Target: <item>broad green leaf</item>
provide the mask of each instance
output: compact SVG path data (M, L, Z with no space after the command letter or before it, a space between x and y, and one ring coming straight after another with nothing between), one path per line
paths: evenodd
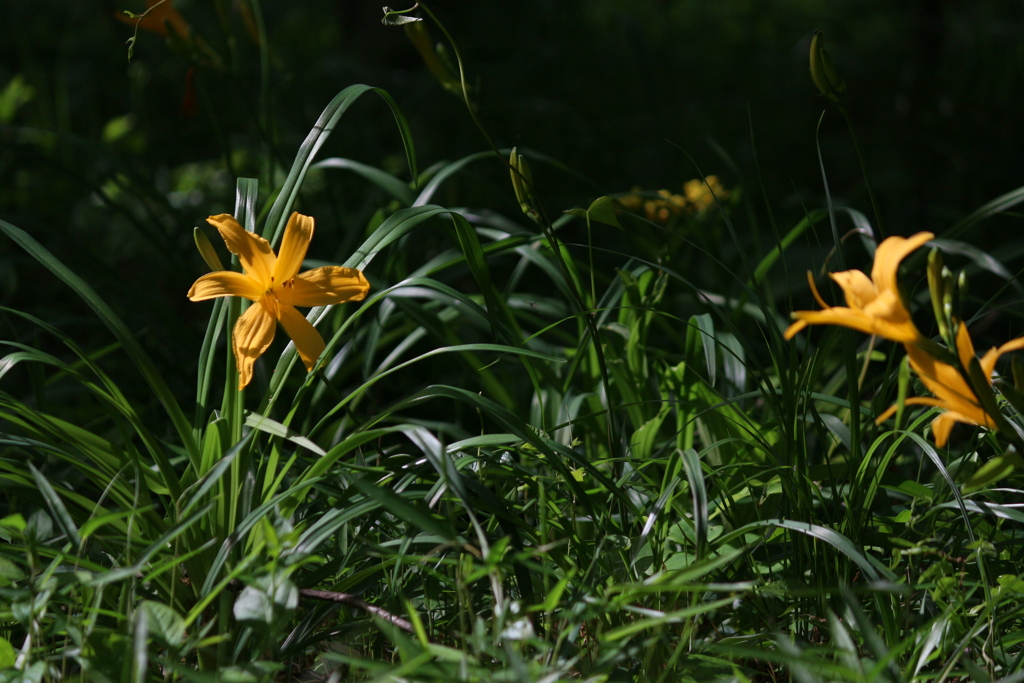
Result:
M582 217L589 221L596 221L622 229L621 225L616 214L614 202L610 197L603 196L594 200L586 210L580 209L573 209L565 211L566 214Z
M16 513L3 517L5 518L0 519L0 527L10 529L19 532L23 532L26 526L26 522L21 513Z
M146 611L150 633L164 645L173 649L180 648L184 641L186 634L184 619L171 607L165 604L145 599L138 607Z
M281 627L299 605L299 590L283 571L260 577L241 591L233 606L233 614L237 620L273 630Z
M4 670L13 668L17 657L16 651L10 642L6 638L0 637L0 670Z
M127 518L137 513L139 511L130 509L108 513L98 516L90 517L80 528L80 533L83 540L88 538L96 531L107 525Z
M1016 508L1005 505L972 500L968 499L963 501L962 509L959 502L953 502L943 503L935 506L932 510L951 509L956 509L961 508L965 516L967 513L986 514L1020 523L1024 523L1024 513Z
M455 227L456 234L470 269L483 295L487 307L488 317L497 337L503 337L512 344L520 343L520 335L516 333L516 322L503 297L496 291L491 282L490 271L479 238L470 223L460 214L453 212L450 215Z
M1024 459L1014 451L1007 451L1002 454L992 457L981 466L963 486L963 493L968 494L988 487L1013 473L1016 470L1024 466Z
M982 250L968 243L955 240L937 238L929 242L930 245L937 247L945 252L960 255L969 259L978 267L994 274L1008 281L1010 285L1021 291L1021 286L1012 273L995 258Z
M587 212L591 220L595 220L615 227L622 228L615 211L614 201L609 197L603 196L594 200L588 209Z
M0 577L8 583L10 582L23 580L26 576L22 569L9 559L5 557L0 556Z

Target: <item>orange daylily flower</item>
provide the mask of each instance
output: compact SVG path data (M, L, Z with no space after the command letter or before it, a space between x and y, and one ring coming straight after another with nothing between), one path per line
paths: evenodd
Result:
M911 405L927 405L945 410L932 423L933 436L937 447L943 447L946 443L953 425L957 422L961 422L994 429L997 424L981 405L969 383L957 368L939 361L929 353L917 345L907 344L906 348L911 366L934 397L910 397L904 403ZM985 377L990 385L996 362L1003 353L1024 348L1024 336L988 351L979 361ZM975 355L974 347L965 324L961 324L957 332L957 352L962 366L967 369ZM898 406L894 405L877 418L876 422L880 423L887 419L897 410Z
M921 232L909 238L888 237L877 248L870 280L862 271L854 270L830 273L830 277L843 289L848 307L831 307L826 304L816 289L810 272L808 277L814 296L824 311L797 311L791 315L797 320L783 333L786 340L790 339L807 326L813 324L831 324L843 326L901 343L912 343L921 337L900 297L897 284L897 272L900 262L909 254L935 237L931 232Z
M118 20L133 26L137 25L139 29L149 31L167 37L168 33L168 24L181 39L188 39L191 30L190 26L184 18L173 6L173 0L147 0L147 11L141 18L133 17L120 13L114 15Z
M274 254L267 240L244 229L229 213L209 217L207 221L217 229L231 252L239 257L244 273L229 271L212 272L199 278L187 294L191 301L201 301L224 296L240 296L254 302L235 324L232 336L232 344L239 374L239 390L251 381L254 361L268 349L275 335L276 322L280 322L294 343L300 357L309 372L326 346L322 337L307 319L294 308L336 304L365 299L370 285L360 270L335 266L326 266L298 273L314 231L314 219L295 212L289 218L278 256Z

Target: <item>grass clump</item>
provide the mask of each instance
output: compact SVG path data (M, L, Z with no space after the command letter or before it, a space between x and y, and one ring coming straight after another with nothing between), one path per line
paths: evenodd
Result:
M1019 680L1022 666L1021 421L1024 371L996 361L1024 345L1015 339L978 358L970 335L994 309L993 300L972 297L942 259L963 261L965 273L1006 277L1005 267L964 240L967 230L1024 199L1017 189L946 230L882 239L873 189L874 221L827 196L791 225L759 225L752 195L737 171L689 179L681 193L632 190L584 197L575 208L544 203L573 172L539 151L497 147L421 169L407 116L387 91L355 84L331 100L284 172L237 180L233 216L217 215L287 261L292 211L318 215L318 238L301 269L358 279L359 296L306 298L320 344L293 320L289 287L254 274L260 260L225 237L258 292L236 275L205 275L197 257L182 281L229 281L295 340L241 337L242 297L191 303L174 337L148 340L31 232L0 220L0 231L60 282L59 297L81 299L95 320L82 344L59 323L4 307L5 355L0 362L0 479L6 503L0 531L0 680L738 681ZM384 108L396 123L405 167L382 168L320 153L328 138L358 134L342 125L351 106ZM341 233L325 189L341 171L356 174L378 200L355 233ZM489 143L457 49L450 60L410 30L443 87L460 95ZM195 237L210 271L240 268L199 225ZM834 263L845 306L798 273ZM811 69L854 131L830 62L815 69ZM165 345L195 349L191 366L164 363L152 350ZM822 310L790 312L812 293ZM856 134L850 152L866 163Z

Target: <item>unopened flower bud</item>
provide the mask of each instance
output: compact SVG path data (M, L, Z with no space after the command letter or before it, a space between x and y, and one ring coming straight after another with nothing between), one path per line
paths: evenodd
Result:
M204 261L212 271L224 271L225 269L210 240L200 228L196 227L193 234L195 243Z
M531 189L532 183L532 174L525 158L517 153L516 148L511 149L509 161L511 178L516 197L524 214L533 217L536 213L533 208L533 197Z
M954 299L955 285L953 273L948 267L942 267L942 279L943 283L942 290L942 308L944 316L947 320L951 320L954 316ZM955 342L951 346L955 346Z
M961 271L959 274L957 284L957 292L958 302L962 308L962 306L966 299L967 295L969 282L966 271Z
M842 97L846 90L845 82L839 77L829 54L824 49L824 39L823 34L820 30L816 30L812 38L810 49L810 71L812 80L822 95L837 105L842 105Z
M929 254L927 272L929 291L935 318L938 325L941 337L945 340L951 339L948 321L944 312L943 302L944 298L943 262L941 251L933 248Z

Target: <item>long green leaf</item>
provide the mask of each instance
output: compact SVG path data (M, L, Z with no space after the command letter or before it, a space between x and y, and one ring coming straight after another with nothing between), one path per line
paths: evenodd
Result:
M600 639L604 642L614 642L644 630L667 624L675 623L716 610L732 603L736 599L731 596L714 601L701 603L687 608L665 613L652 618L638 620L620 627L611 630L603 634Z
M58 523L76 550L81 550L82 540L79 531L63 502L49 482L32 464L28 462L28 467L35 482Z
M400 109L388 93L382 89L364 85L352 85L340 92L327 106L300 147L287 177L279 191L265 223L263 234L272 244L276 244L284 228L286 219L293 206L306 174L317 152L333 131L342 115L361 96L367 92L373 91L382 97L388 104L399 128L409 167L413 178L417 177L415 153L410 129L406 120Z
M166 383L153 362L124 323L96 293L92 288L27 233L6 221L0 220L0 229L73 290L98 316L122 345L150 388L164 407L190 459L199 460L199 450L192 428ZM180 495L180 482L176 480L166 482L173 495Z
M866 575L872 580L879 580L884 577L892 582L898 578L887 569L880 569L863 554L852 541L842 534L823 526L806 522L781 519L770 519L762 521L750 523L723 536L716 539L716 544L723 545L734 539L739 538L760 528L769 527L778 527L804 534L823 541L831 545L848 557L863 570Z
M941 235L945 237L950 238L975 223L1007 210L1019 204L1024 202L1024 185L990 201L959 221Z
M415 198L407 183L386 172L371 166L347 158L328 158L314 164L310 167L314 169L331 168L345 169L356 173L383 190L406 206L411 205Z
M639 511L626 492L590 461L573 450L538 433L536 429L489 399L469 391L449 386L435 385L426 388L401 403L396 409L430 398L454 399L474 407L494 420L502 429L516 434L546 456L546 462L562 475L566 484L573 492L580 504L592 515L599 513L592 497L579 483L564 463L564 459L583 469L610 494L619 500L634 514L639 515Z
M272 419L254 412L247 412L245 421L245 425L274 436L281 437L303 447L320 456L326 455L326 451L306 437Z
M225 353L226 360L224 384L224 393L222 401L222 415L226 418L230 443L237 443L242 440L244 399L238 386L239 376L231 338L234 333L234 326L248 304L240 298L232 297L227 304L224 324L226 329L225 333L229 341ZM236 182L236 191L234 217L248 232L255 232L256 216L256 205L258 198L258 180L250 178L238 178ZM238 256L232 256L232 267L237 270L239 266ZM237 478L238 473L233 469L233 476Z
M355 478L351 480L352 485L370 499L400 519L410 523L426 532L452 541L456 537L450 528L438 520L434 519L428 508L414 505L389 489L379 486L376 482L377 477Z
M476 161L487 158L496 158L495 152L489 150L471 154L447 165L440 169L427 183L416 198L413 204L414 207L428 205L439 187L450 177L463 169L468 165ZM498 151L507 157L509 149Z
M687 448L681 454L682 462L691 491L695 532L697 541L697 556L698 560L702 559L707 546L708 534L708 501L703 472L699 456L693 448Z
M755 267L753 276L748 284L750 286L761 283L779 259L784 251L809 228L829 214L825 209L818 209L809 214L794 226L768 254L764 256L759 264Z

